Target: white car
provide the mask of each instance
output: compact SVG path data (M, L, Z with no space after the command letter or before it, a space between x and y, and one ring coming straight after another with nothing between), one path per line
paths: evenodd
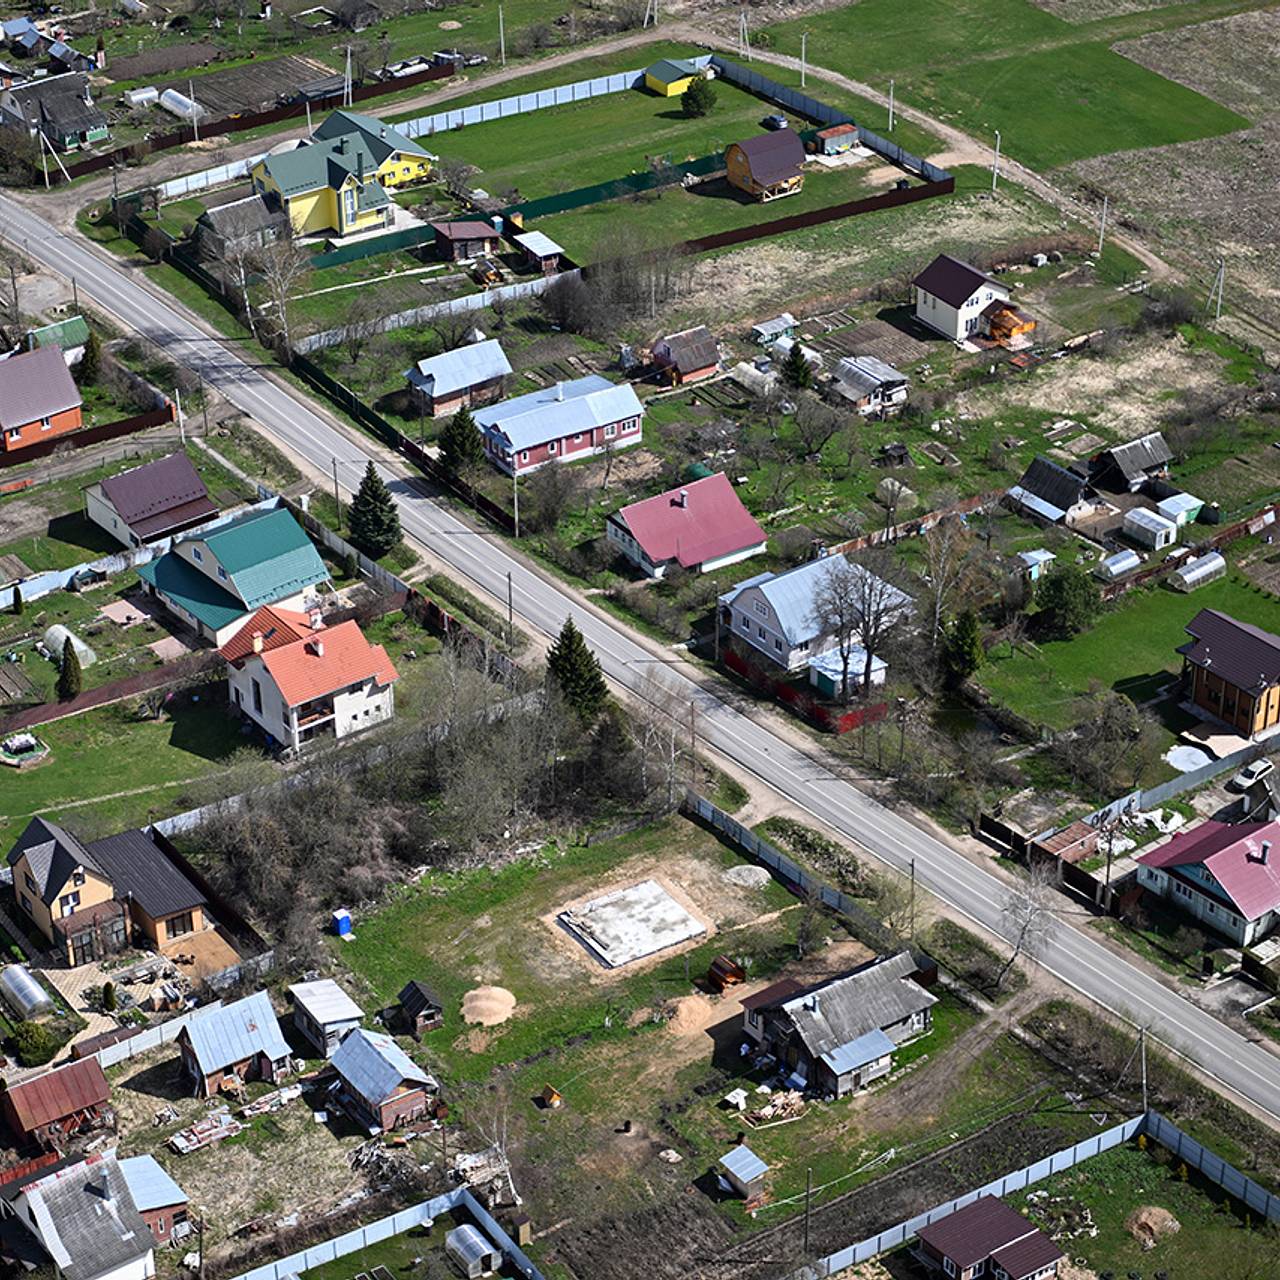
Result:
M1274 771L1274 765L1270 759L1258 759L1246 765L1231 778L1229 785L1235 790L1246 791Z

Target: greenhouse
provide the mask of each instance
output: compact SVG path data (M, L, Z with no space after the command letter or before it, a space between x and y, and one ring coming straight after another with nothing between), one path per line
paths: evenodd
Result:
M22 964L10 964L0 974L0 994L18 1017L25 1020L53 1010L54 1004L48 993Z
M1170 584L1179 591L1188 592L1224 576L1227 571L1227 562L1219 552L1215 551L1194 559L1183 565L1170 576Z
M70 640L82 668L92 665L96 660L96 654L92 648L62 624L58 623L48 628L43 637L43 642L53 661L59 664L65 648L66 640Z

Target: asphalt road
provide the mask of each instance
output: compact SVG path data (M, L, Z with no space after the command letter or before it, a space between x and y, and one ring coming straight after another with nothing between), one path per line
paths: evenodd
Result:
M987 931L1005 936L1004 910L1011 890L995 876L835 775L819 762L689 679L676 664L654 656L619 624L584 608L556 585L511 556L499 538L476 532L422 495L410 482L379 466L400 503L404 530L460 575L504 601L510 575L515 612L524 623L550 636L572 615L612 680L643 697L660 690L679 708L693 706L697 733L707 744L852 841L903 872L914 862L918 882ZM80 291L130 329L137 330L202 377L282 443L322 472L330 472L336 457L342 486L353 489L373 454L306 406L298 396L204 333L121 266L109 263L6 197L0 196L0 236L76 282ZM1057 917L1036 958L1046 969L1084 995L1137 1024L1280 1122L1280 1057L1248 1041L1066 920Z

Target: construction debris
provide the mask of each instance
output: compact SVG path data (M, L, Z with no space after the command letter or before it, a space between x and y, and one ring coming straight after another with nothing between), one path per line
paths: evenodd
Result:
M454 1157L453 1170L459 1181L472 1185L490 1182L505 1177L507 1173L507 1162L499 1150L494 1146L484 1151L475 1153L460 1153Z
M175 1153L183 1155L200 1150L242 1132L246 1127L232 1116L228 1108L222 1107L185 1129L179 1131L170 1137L167 1144Z
M773 1094L768 1102L747 1116L748 1121L754 1125L763 1125L796 1119L804 1113L805 1101L802 1094L793 1090L784 1090Z
M241 1108L238 1114L243 1118L247 1118L276 1111L291 1102L301 1097L302 1089L301 1084L293 1084L266 1094Z
M658 1158L666 1163L674 1165L682 1162L683 1158L681 1154L670 1148L662 1149L658 1154Z
M170 1104L165 1104L154 1113L153 1120L153 1127L160 1127L175 1122L179 1119L179 1115L176 1109Z

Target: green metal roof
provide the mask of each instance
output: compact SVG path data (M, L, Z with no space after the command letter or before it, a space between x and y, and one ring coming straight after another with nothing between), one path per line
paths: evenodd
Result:
M665 84L669 84L701 74L696 65L689 60L681 59L663 59L654 64L647 69L645 74Z
M379 208L387 205L391 202L386 192L379 182L374 181L366 183L359 193L357 204L359 210L363 212Z
M339 110L331 114L312 134L313 140L324 141L357 134L363 138L380 165L394 151L429 159L435 158L417 143L397 129L376 118L346 110Z
M64 350L85 345L89 339L89 329L86 321L80 314L55 323L31 330L27 334L28 348L33 349L47 346L56 345Z
M161 595L171 600L214 631L229 625L250 612L241 601L171 550L157 559L138 567L139 577L154 586Z
M314 584L328 580L329 574L311 541L286 509L278 508L272 511L256 512L212 532L204 538L211 554L227 572L236 591L249 609L280 600Z

